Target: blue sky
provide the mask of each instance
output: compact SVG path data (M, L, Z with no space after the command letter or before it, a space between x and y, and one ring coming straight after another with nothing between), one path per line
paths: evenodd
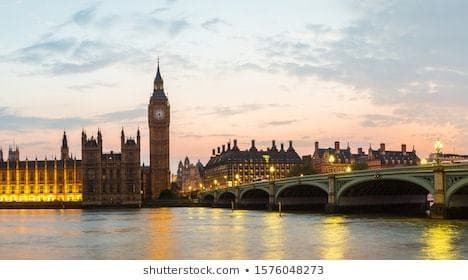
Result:
M0 1L0 145L4 150L12 143L21 145L22 157L51 157L58 154L62 129L68 130L72 152L80 156L79 134L83 128L91 135L99 128L103 129L105 150L119 150L119 133L122 126L133 136L139 126L142 130L143 144L142 159L148 161L146 108L151 91L157 57L161 58L161 68L172 111L171 136L171 163L173 167L186 155L204 161L209 157L211 149L237 137L245 149L252 138L257 139L258 146L263 149L274 139L281 143L292 139L301 155L311 153L316 139L323 146L331 146L335 140L350 142L352 148L375 146L384 141L390 149L398 149L401 144L414 145L421 156L430 154L434 140L441 137L448 152L468 153L467 126L468 33L464 30L468 23L468 3L460 1L179 1Z

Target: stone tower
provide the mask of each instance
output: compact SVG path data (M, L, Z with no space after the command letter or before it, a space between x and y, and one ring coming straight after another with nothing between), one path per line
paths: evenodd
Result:
M68 160L69 158L69 150L67 140L66 132L64 131L62 142L61 151L61 160Z
M102 187L102 171L101 167L102 153L102 136L100 131L98 131L98 140L93 137L88 139L86 134L83 130L82 135L82 164L81 162L83 173L83 201L90 201L93 203L98 203L101 201Z
M164 91L163 84L163 80L160 73L159 64L159 59L158 61L157 72L154 81L154 88L148 108L149 135L150 143L150 187L145 190L145 200L153 200L158 198L161 191L170 187L169 149L169 142L170 108L169 101Z

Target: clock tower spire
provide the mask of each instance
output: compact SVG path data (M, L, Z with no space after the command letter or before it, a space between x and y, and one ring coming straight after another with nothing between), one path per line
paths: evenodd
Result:
M169 144L170 107L169 102L164 90L162 77L160 72L159 61L159 57L158 59L157 71L154 81L154 88L150 100L148 108L148 116L150 147L150 183L145 190L145 200L149 201L157 199L161 191L170 187L169 149Z

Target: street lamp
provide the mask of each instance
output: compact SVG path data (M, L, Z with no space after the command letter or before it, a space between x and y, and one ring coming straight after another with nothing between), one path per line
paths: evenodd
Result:
M269 169L270 175L270 179L273 180L274 180L274 176L273 178L275 172L275 168L272 164L272 167L271 165Z
M347 172L351 172L352 170L351 166L347 166L345 171Z
M214 179L213 183L215 187L216 190L217 188L218 183L217 179Z
M437 139L434 145L434 148L436 153L435 157L436 155L436 164L439 165L440 165L440 157L443 147L443 143L438 139Z
M335 156L332 154L330 154L328 158L328 162L329 162L331 168L331 172L333 172L333 165L335 161Z
M239 183L240 175L239 174L235 174L235 180L237 186Z

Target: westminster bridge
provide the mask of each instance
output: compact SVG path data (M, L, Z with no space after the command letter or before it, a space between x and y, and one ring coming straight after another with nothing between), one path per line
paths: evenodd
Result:
M450 211L462 211L468 208L468 164L425 165L369 170L290 177L277 180L254 182L233 187L220 188L199 193L200 202L218 207L278 209L311 208L323 209L329 212L373 210L393 210L425 212L429 209L432 216L437 217L447 216Z

